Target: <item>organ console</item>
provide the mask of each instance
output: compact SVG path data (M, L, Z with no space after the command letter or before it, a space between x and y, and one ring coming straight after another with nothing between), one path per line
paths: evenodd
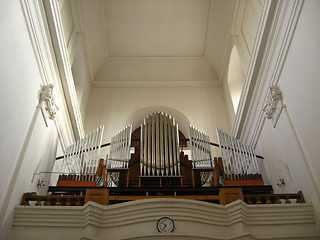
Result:
M131 123L113 136L111 140L109 153L105 160L99 158L103 130L102 126L82 139L66 149L62 169L63 173L59 178L57 186L77 186L119 188L138 188L151 187L164 188L168 187L181 188L198 188L204 186L231 186L254 185L264 185L260 174L256 156L253 149L219 129L217 131L221 157L212 158L211 151L212 145L208 135L191 125L189 127L189 139L186 138L171 115L161 112L155 112L145 117L141 126L133 131Z

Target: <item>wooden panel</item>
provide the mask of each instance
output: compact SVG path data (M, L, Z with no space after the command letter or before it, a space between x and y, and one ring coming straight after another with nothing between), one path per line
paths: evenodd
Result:
M129 186L132 187L138 187L139 185L139 181L140 171L141 169L139 163L140 163L139 160L140 154L139 156L140 151L137 147L136 149L137 149L135 154L131 154L131 158L129 162L129 172L130 170L129 178Z
M243 201L244 201L242 190L241 188L221 188L219 191L219 198L220 204L224 205L230 203L239 199Z
M96 185L96 181L64 181L60 180L57 182L57 186L60 187L66 186L67 187L72 187L70 186L77 187L95 187Z
M87 189L86 191L85 200L85 204L90 201L91 201L104 205L108 205L109 203L109 194L108 189Z
M188 160L188 155L184 155L184 152L180 152L180 162L182 181L182 186L185 187L191 187L192 185L192 162Z
M175 198L184 199L203 200L219 200L219 196L217 195L186 195L182 196L111 196L110 195L109 200L124 201L138 200L142 199L159 198Z
M259 180L226 180L225 182L225 186L262 186L264 185L264 181L261 179L257 179Z

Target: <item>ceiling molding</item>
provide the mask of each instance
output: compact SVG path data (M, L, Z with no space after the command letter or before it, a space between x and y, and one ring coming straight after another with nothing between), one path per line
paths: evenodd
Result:
M234 35L230 34L232 27L233 23L234 13L233 16L228 25L228 31L226 32L224 50L223 56L221 62L222 60L221 68L220 66L220 71L217 73L219 77L219 81L222 83L226 77L228 73L229 66L229 62L231 53L233 46L233 40L234 42L233 36ZM235 7L236 9L236 6Z
M88 47L87 38L85 34L84 35L85 29L85 25L83 15L83 10L80 3L79 2L81 1L74 1L74 6L76 17L78 20L78 25L77 27L79 28L77 33L78 37L77 37L76 41L82 38L84 42L81 47L84 48L86 55L85 53L85 58L86 58L90 83L92 83L94 82L94 78L93 65Z
M100 69L100 71L96 74L94 83L101 82L106 82L106 85L121 85L121 86L137 84L140 86L143 85L155 86L166 85L173 85L177 86L184 85L199 85L206 86L215 84L219 82L218 76L212 68L212 67L204 57L176 57L172 58L166 57L150 57L146 58L140 57L131 57L127 58L123 57L113 57L111 58L107 58L104 64Z
M93 87L178 87L201 87L216 86L220 86L221 84L220 82L216 81L183 81L185 80L178 81L180 80L174 81L170 80L168 81L164 80L158 81L139 80L131 81L130 80L126 81L119 81L115 80L113 81L108 80L110 81L94 81L92 84Z
M207 35L206 40L206 46L205 53L204 57L215 71L220 82L225 78L228 67L228 62L232 47L232 31L231 31L234 15L235 8L237 1L211 1L210 10L210 16Z
M214 1L210 0L210 2L208 10L207 24L206 29L205 38L203 48L203 52L202 56L205 56L205 54L207 47L208 33L209 31L210 21L212 13L212 8L213 2Z

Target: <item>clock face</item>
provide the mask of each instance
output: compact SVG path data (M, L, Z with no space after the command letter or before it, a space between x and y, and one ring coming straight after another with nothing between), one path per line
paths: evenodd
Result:
M172 219L168 217L164 217L160 218L157 222L157 228L159 232L172 232L174 229L174 223Z

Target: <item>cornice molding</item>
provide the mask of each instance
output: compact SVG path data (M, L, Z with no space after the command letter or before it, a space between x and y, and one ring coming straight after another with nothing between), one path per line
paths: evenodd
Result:
M171 235L176 237L180 236L209 239L240 239L244 236L249 236L253 239L286 239L299 236L305 239L315 239L320 236L316 231L312 204L302 204L248 205L239 200L225 206L221 205L185 199L176 199L164 198L162 199L147 199L106 206L90 202L84 206L76 207L18 206L15 210L13 226L13 235L17 240L21 236L32 238L38 232L46 231L50 233L62 228L67 231L69 237L79 235L94 239L103 239L102 235L108 235L110 239L134 239L138 237L155 237L159 234L153 225L160 217L170 216L178 227ZM91 234L86 234L90 228L96 230ZM37 231L28 231L28 228L37 229ZM296 228L300 224L304 227ZM134 231L130 227L135 226ZM208 231L203 231L204 227Z
M59 6L57 0L50 0L48 1L44 1L44 7L46 11L47 20L51 34L51 38L55 52L56 59L59 71L61 82L65 93L65 97L71 118L71 122L73 127L76 138L79 139L84 136L84 129L78 101L71 68L71 66L67 44L65 40Z
M241 96L233 130L233 135L250 145L256 146L258 140L265 120L262 109L267 100L267 95L270 87L277 84L286 58L296 25L298 21L304 0L285 0L281 1L271 0L266 0L264 3L256 40L250 62L243 91Z
M145 80L138 81L134 80L136 81L95 81L90 85L93 87L216 87L221 85L222 84L218 81L183 81L185 80L180 81L178 80L174 81L170 80L166 81L165 80L159 81L143 81Z
M55 119L55 124L61 144L63 148L74 142L74 135L68 110L61 82L51 41L48 27L46 24L46 17L42 2L41 0L21 0L22 9L33 49L37 62L43 85L53 84L55 86L55 90L53 93L56 103L59 107L60 111L57 112L57 116Z

